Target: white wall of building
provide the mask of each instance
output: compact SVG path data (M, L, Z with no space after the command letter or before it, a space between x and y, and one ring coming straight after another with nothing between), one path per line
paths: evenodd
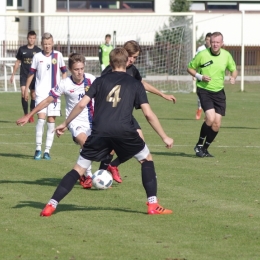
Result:
M0 41L5 40L5 35L6 25L5 25L6 23L5 22L6 18L2 16L0 16L0 25L1 23L0 30ZM0 1L0 11L1 9L4 13L6 9L6 4L5 2L7 1Z
M242 13L200 13L195 16L196 25L197 29L197 39L202 35L206 35L207 32L211 32L218 31L222 33L224 37L224 43L227 45L240 45L242 36L241 32L242 28ZM260 33L251 33L260 23L260 15L257 13L248 13L244 15L244 45L259 45L260 41Z
M155 13L166 13L170 12L170 0L155 0Z

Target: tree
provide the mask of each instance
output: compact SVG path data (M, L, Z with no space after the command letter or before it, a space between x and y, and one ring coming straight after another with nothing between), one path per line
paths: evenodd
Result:
M188 0L171 0L170 4L170 8L172 12L189 12L190 4L191 2Z

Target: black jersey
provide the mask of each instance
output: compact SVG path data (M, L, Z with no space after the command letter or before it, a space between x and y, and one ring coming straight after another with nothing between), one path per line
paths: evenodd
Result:
M21 61L20 74L20 76L23 76L27 78L31 65L34 54L35 54L41 51L41 50L39 47L35 46L31 49L26 45L19 47L16 57L16 58Z
M128 74L139 81L142 81L142 78L140 74L138 69L133 65L130 66L126 68L126 73ZM112 68L110 65L108 66L102 71L101 76L102 76L110 72L112 72Z
M133 108L140 109L141 104L148 103L146 92L142 83L124 72L116 72L116 71L107 74L96 79L85 94L91 98L95 98L94 113L92 129L92 135L96 135L106 137L128 137L136 135L136 129L133 123L133 118L132 116Z

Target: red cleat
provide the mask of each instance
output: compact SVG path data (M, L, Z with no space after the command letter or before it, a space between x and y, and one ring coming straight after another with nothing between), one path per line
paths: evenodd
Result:
M29 118L29 123L34 123L34 117L33 116Z
M85 189L91 189L92 185L92 178L89 176L87 176L87 177L83 175L83 176L80 177L80 185Z
M201 117L202 109L200 108L201 109L197 109L196 114L196 120L199 120Z
M43 210L41 211L40 216L44 216L47 217L52 215L52 213L57 209L50 204L47 204Z
M172 214L173 212L174 211L164 208L157 203L148 203L147 201L148 210L147 208L147 213L152 215L155 214Z
M115 166L114 167L110 165L109 165L107 169L107 171L109 171L111 173L114 180L119 183L122 183L122 180L120 175L119 172L118 168Z

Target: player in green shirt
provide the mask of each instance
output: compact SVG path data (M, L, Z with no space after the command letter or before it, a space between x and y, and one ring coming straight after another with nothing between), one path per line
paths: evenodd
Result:
M197 94L201 102L201 104L206 116L205 120L201 127L199 139L194 149L197 157L213 157L208 151L208 147L213 141L218 133L221 123L222 116L225 116L226 104L226 98L224 90L225 70L230 71L230 75L229 82L234 85L237 74L236 65L230 53L227 51L221 48L223 44L223 35L219 32L214 32L211 36L211 47L198 53L188 65L187 72L197 79Z
M109 55L113 47L110 43L111 39L111 35L109 34L108 33L105 37L105 43L100 45L99 48L99 60L101 67L101 71L103 71L109 64Z

